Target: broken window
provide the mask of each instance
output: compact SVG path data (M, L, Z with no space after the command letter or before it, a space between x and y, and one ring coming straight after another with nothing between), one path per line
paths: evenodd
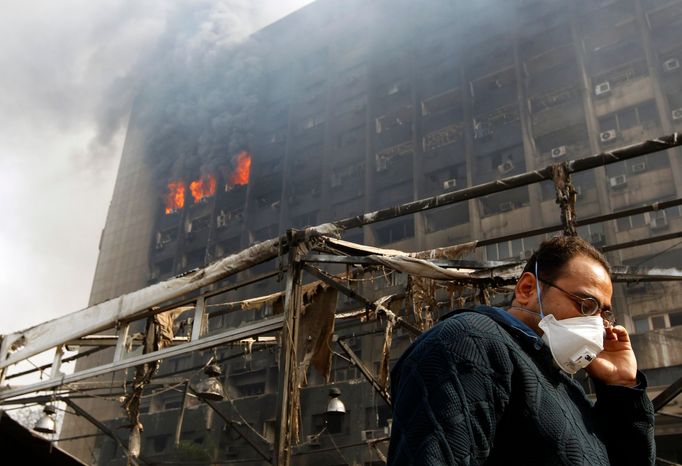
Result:
M173 228L162 230L156 233L156 244L155 246L157 250L161 250L168 244L176 240L178 235L178 227L173 227Z
M392 164L397 164L402 160L411 156L414 155L414 149L412 141L409 141L390 147L381 151L375 155L376 165L376 172L386 172Z
M279 190L276 191L273 190L269 191L255 194L255 198L257 205L260 209L274 208L278 208L278 204L280 200L281 194Z
M210 225L210 215L206 215L189 221L187 224L186 231L188 233L197 233L208 229Z
M274 223L268 226L260 228L249 234L250 238L250 243L253 244L257 242L261 242L279 236L277 235L278 229L278 223Z
M173 258L156 263L152 268L151 279L161 279L165 278L170 275L173 271Z
M414 236L414 223L412 218L407 218L386 226L376 227L375 232L376 240L379 245L384 245L410 238Z
M469 221L469 207L467 203L461 203L453 206L446 207L425 213L426 225L426 232L431 233L453 227L453 226L467 224Z
M461 121L427 134L422 139L422 145L425 153L456 142L462 139L464 131L464 125Z
M260 370L239 374L230 374L228 381L230 385L231 392L236 394L237 398L261 395L265 393L265 386L266 372L264 368Z
M331 188L338 188L347 183L351 183L361 189L364 181L365 163L366 162L362 161L351 164L345 164L341 167L336 167L332 169L333 171L331 175Z

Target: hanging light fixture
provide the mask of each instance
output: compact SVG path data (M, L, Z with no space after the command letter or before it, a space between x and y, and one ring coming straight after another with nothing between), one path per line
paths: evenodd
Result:
M204 370L206 376L195 385L195 395L201 400L220 401L224 399L224 395L223 386L219 378L222 374L222 370L218 364L212 363L207 366Z
M50 404L46 404L43 410L43 414L34 426L34 430L41 433L48 434L56 434L56 425L55 416L56 412L55 408Z
M346 409L344 403L339 399L341 392L338 388L334 387L329 390L329 395L330 399L327 406L326 414L346 414Z

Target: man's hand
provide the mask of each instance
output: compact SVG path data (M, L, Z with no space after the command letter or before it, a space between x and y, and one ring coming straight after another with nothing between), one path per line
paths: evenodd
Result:
M636 385L637 362L632 348L627 330L621 326L610 327L606 327L606 333L604 337L604 349L593 362L588 365L586 369L590 376L606 384L613 385L621 385L631 387Z

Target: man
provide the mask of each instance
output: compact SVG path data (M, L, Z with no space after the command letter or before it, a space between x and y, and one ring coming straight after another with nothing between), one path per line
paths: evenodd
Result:
M577 237L559 237L544 241L528 262L516 285L514 299L508 310L485 306L454 312L416 340L392 370L393 421L388 465L653 465L655 460L653 407L645 392L646 380L637 367L627 331L621 326L615 326L611 309L612 286L608 262L589 243ZM593 405L571 375L584 366L594 382L598 401Z

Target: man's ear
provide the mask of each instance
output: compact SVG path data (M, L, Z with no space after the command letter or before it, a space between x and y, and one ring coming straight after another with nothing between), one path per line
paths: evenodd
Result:
M531 272L524 272L518 280L515 289L515 302L522 306L527 307L537 303L536 277Z

